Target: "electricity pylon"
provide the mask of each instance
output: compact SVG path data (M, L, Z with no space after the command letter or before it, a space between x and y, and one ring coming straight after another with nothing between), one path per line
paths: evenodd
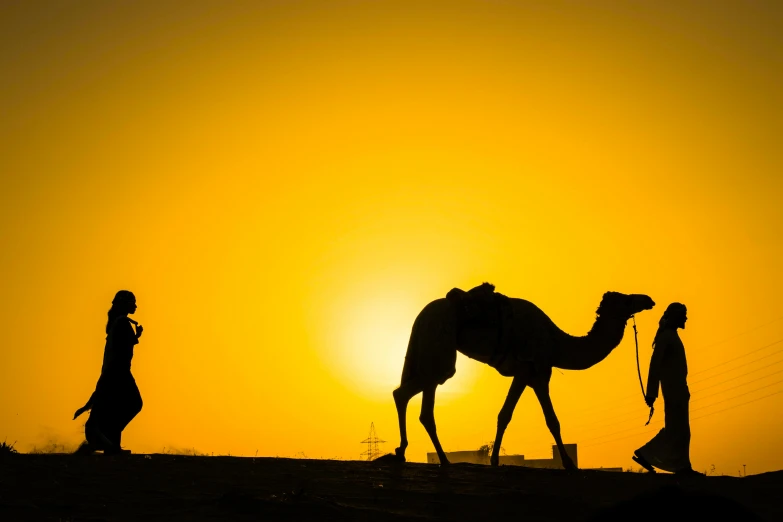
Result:
M371 461L380 456L379 444L385 443L385 441L378 438L374 427L374 423L371 422L370 430L368 438L367 438L360 443L367 444L367 450L361 454L362 457L366 457L366 461Z

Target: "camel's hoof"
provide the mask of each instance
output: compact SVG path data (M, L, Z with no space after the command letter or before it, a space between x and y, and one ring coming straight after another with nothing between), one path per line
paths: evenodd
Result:
M491 459L490 461L490 465L493 467L498 467L499 465L499 459Z
M402 463L406 462L405 457L397 454L390 453L377 458L372 462L383 463Z
M568 471L578 471L578 467L575 465L571 459L566 459L568 460L563 461L563 467Z

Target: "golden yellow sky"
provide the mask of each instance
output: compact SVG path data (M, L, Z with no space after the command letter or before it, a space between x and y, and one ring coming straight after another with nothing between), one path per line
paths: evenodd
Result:
M24 450L51 440L76 445L82 438L82 423L70 417L92 392L100 370L107 308L117 289L134 291L145 332L132 363L145 408L124 433L123 445L139 452L188 447L214 454L358 458L371 421L390 452L399 442L393 400L412 323L422 306L456 286L466 289L489 280L500 293L533 301L569 334L586 334L603 292L647 293L659 306L638 316L644 379L656 324L667 303L680 300L690 308L684 339L691 370L693 467L734 474L746 463L748 474L783 468L782 394L744 403L783 390L783 363L783 342L709 371L711 367L783 339L782 256L783 7L778 2L302 2L155 2L3 2L0 7L0 242L2 362L0 366L0 435ZM630 455L661 426L643 427L647 412L638 390L631 328L610 358L588 371L553 373L552 394L566 442L578 442L580 466L631 466ZM473 449L491 440L510 379L460 356L457 376L439 389L435 413L445 450ZM503 443L507 452L546 457L552 441L533 393L525 392ZM417 420L420 397L409 408L410 460L423 461L433 446Z

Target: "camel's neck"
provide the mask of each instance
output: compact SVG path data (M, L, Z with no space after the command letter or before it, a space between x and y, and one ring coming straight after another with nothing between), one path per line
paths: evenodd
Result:
M589 368L606 358L613 349L618 346L623 337L627 319L615 317L599 317L588 334L582 337L574 337L564 333L559 343L559 348L555 362L555 366L562 369L581 370Z

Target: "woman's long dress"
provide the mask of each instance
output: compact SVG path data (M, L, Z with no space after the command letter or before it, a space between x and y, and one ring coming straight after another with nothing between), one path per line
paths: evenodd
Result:
M687 383L687 363L683 344L675 330L668 330L663 332L654 349L648 381L648 395L652 389L656 397L659 384L663 394L665 414L665 425L656 436L636 452L654 466L664 471L675 472L691 468L689 450L691 434L689 424L689 403L690 395Z
M85 433L87 440L95 449L110 450L118 450L121 446L121 434L130 421L139 413L142 407L141 395L131 372L131 364L134 346L139 343L129 319L123 315L115 320L110 327L105 346L102 370L96 389L89 402L92 406L90 417L85 425Z

